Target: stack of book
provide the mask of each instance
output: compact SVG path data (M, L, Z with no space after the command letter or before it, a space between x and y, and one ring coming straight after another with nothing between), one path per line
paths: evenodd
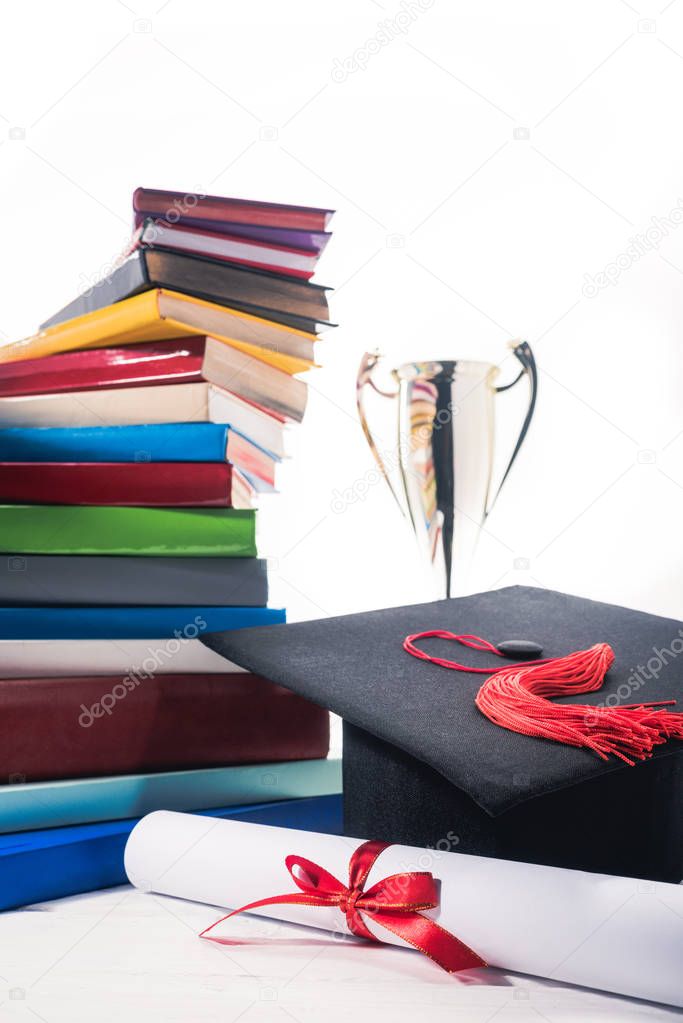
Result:
M135 817L157 808L252 814L251 819L332 828L338 821L339 763L328 759L329 725L326 711L226 662L200 643L204 633L285 621L285 611L268 607L266 564L256 552L256 506L260 493L274 492L293 426L303 420L307 386L298 375L313 367L316 336L329 324L326 289L309 281L326 242L331 211L138 188L134 196L134 231L129 250L110 275L56 314L30 338L0 348L0 783L0 860L11 885L0 885L0 908L123 881L120 850ZM24 869L16 850L51 855L48 872Z

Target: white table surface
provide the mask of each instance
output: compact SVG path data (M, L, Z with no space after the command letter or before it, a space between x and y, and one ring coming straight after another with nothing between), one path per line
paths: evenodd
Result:
M606 1021L680 1020L683 1014L677 1010L493 970L484 971L468 983L443 973L429 960L409 951L327 938L323 933L246 916L234 920L233 933L253 944L223 947L197 939L198 932L222 914L218 909L140 892L127 886L47 903L0 915L0 1021L92 1023L151 1021L275 1023L362 1023L366 1021L453 1021L467 1023L567 1023L571 1021Z

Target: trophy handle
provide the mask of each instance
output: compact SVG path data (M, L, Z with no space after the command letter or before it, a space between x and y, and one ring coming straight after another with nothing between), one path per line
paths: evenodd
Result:
M485 518L489 515L514 464L527 434L535 410L538 388L538 374L535 359L530 346L527 341L515 341L510 343L513 353L523 368L516 378L509 383L495 388L497 394L508 390L515 386L523 377L527 377L529 384L529 401L518 438L509 461L493 497L485 512Z
M397 400L399 393L398 387L395 391L386 391L379 388L373 380L374 372L383 358L378 351L363 354L357 376L356 387L356 399L359 418L366 439L382 475L388 485L392 495L403 515L406 516L406 510L391 479L378 448L366 413L365 400L365 394L368 387L381 397L393 400Z

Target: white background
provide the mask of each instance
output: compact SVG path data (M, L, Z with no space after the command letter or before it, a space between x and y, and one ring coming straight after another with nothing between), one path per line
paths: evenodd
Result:
M339 514L331 510L335 494L362 484L374 465L355 417L354 377L362 351L379 345L392 363L427 357L505 359L508 338L525 335L536 351L542 375L538 411L526 448L483 537L469 589L530 582L682 618L680 521L683 508L683 423L680 339L683 316L683 227L672 226L656 247L630 262L628 242L682 205L680 98L683 87L683 3L616 0L574 2L395 3L391 0L221 3L199 0L3 3L0 48L0 162L2 217L0 332L6 341L27 334L102 271L124 244L129 230L131 191L143 185L336 207L335 232L317 279L338 286L332 313L341 326L320 346L322 369L311 376L311 404L285 494L263 514L263 545L273 559L272 602L286 604L293 619L430 598L411 539L382 483ZM590 298L583 284L622 255L619 279ZM502 421L501 452L515 430L509 414Z

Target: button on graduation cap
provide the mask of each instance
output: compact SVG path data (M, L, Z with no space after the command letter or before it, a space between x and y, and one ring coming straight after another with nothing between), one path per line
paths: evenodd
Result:
M542 646L534 641L515 639L501 641L496 646L499 653L506 657L522 659L539 657L542 653Z

